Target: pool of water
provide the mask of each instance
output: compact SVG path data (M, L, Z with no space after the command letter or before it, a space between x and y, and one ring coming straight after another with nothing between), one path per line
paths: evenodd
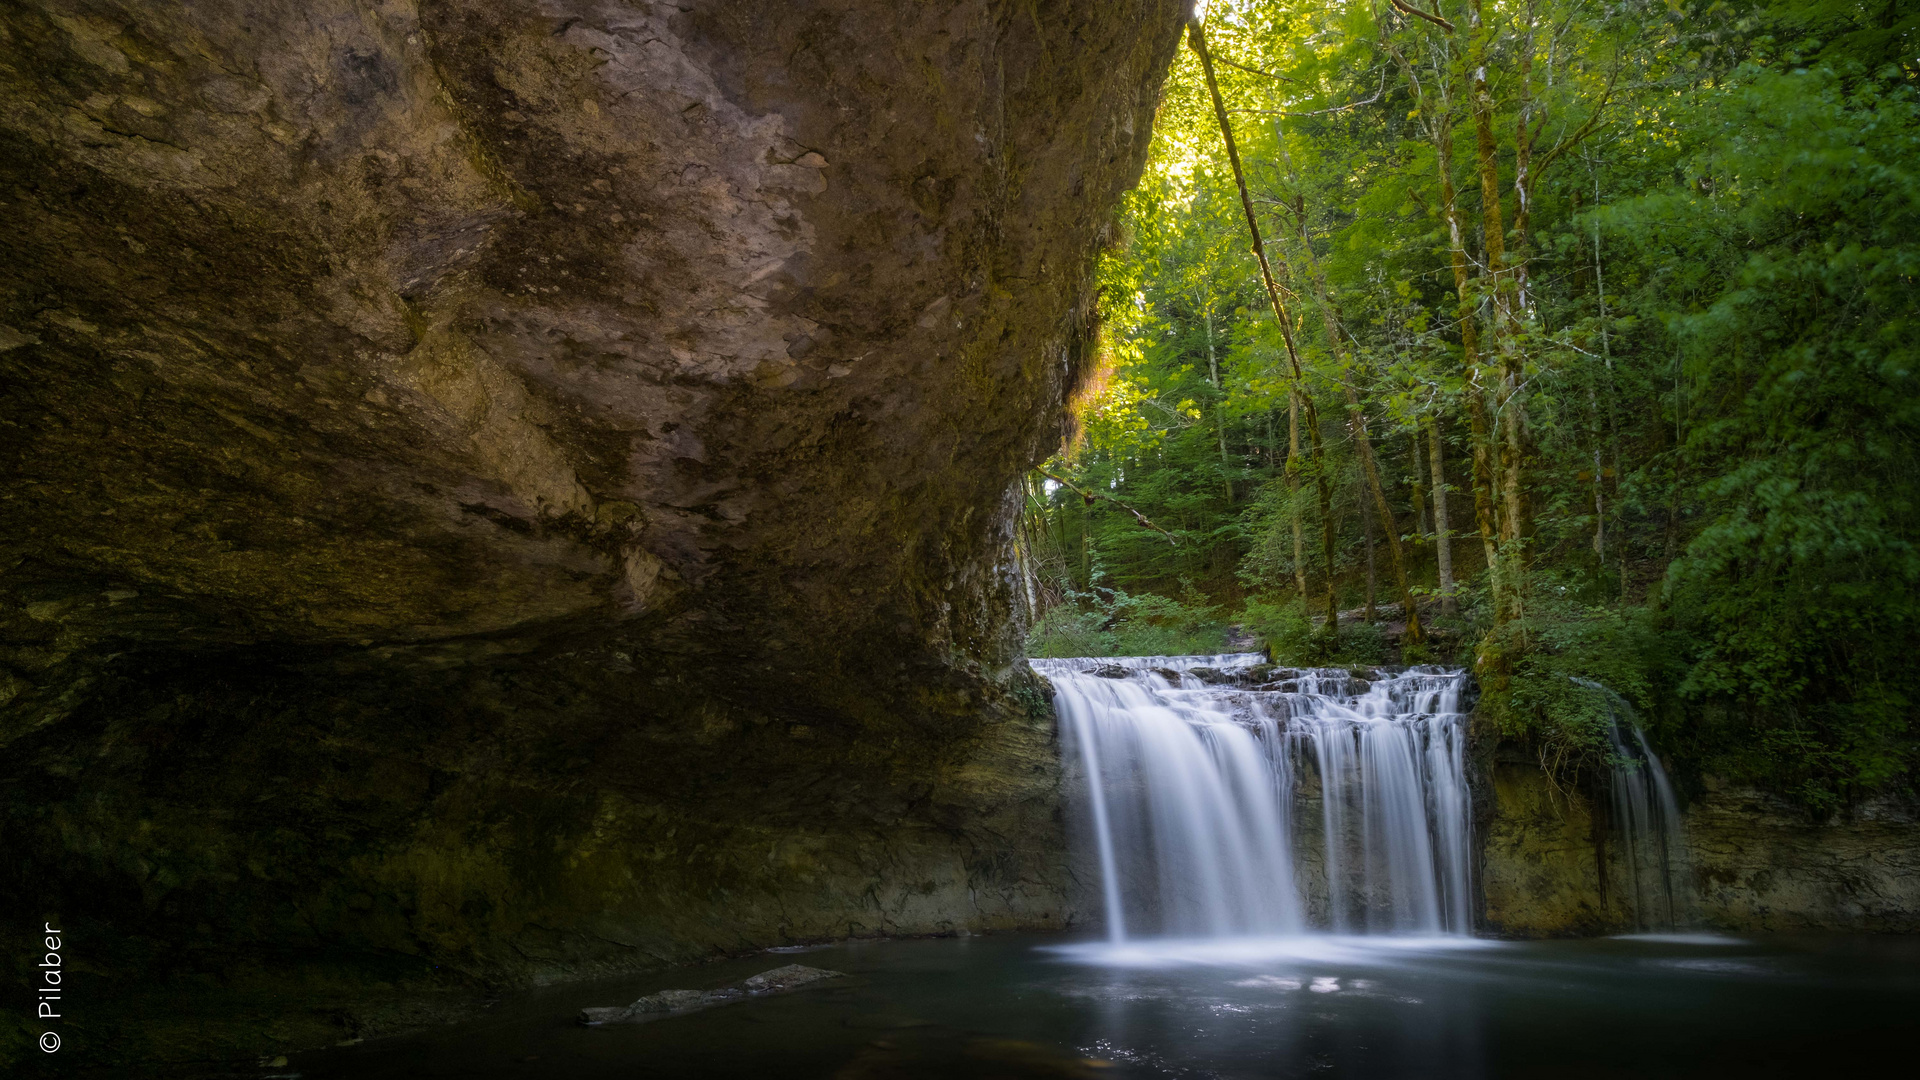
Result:
M1920 938L1652 936L1545 942L1504 942L1462 938L1301 938L1143 942L1122 947L1051 937L1006 935L957 939L880 941L781 951L621 981L545 989L504 999L483 1019L466 1025L297 1056L288 1070L308 1078L495 1077L1067 1078L1832 1076L1860 1070L1911 1076L1920 1021ZM846 973L813 988L640 1024L581 1027L574 1018L584 1006L624 1004L659 989L712 989L776 966L796 962Z

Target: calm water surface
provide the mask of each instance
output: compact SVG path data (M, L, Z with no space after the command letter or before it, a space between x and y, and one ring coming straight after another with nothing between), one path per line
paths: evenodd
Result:
M1121 949L1052 937L1010 936L858 943L768 954L618 982L550 989L505 999L478 1023L295 1057L291 1069L308 1078L463 1077L818 1077L847 1078L966 1077L1245 1078L1286 1077L1588 1077L1912 1075L1920 1029L1920 938L1652 937L1521 943L1462 939L1331 938L1134 943ZM643 1024L584 1028L573 1021L582 1006L622 1004L663 988L714 988L793 961L845 972L848 977L800 991Z

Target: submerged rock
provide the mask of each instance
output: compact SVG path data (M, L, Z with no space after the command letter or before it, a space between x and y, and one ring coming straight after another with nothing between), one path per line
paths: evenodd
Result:
M790 964L758 974L735 984L708 991L672 989L645 996L624 1007L591 1007L582 1010L579 1019L585 1025L633 1022L640 1022L794 990L829 979L842 977L842 973L795 964Z
M756 994L776 992L793 989L828 978L840 977L843 973L796 964L790 964L748 978L742 984L748 992Z

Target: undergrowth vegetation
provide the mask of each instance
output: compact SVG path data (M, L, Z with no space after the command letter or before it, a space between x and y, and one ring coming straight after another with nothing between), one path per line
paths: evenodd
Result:
M1096 586L1090 593L1070 593L1065 602L1050 608L1034 627L1029 642L1029 654L1038 657L1067 657L1216 654L1228 649L1228 625L1218 607L1190 589L1183 600L1149 593L1136 595Z

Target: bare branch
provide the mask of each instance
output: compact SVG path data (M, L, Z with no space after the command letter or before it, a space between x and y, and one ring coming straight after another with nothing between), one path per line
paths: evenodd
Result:
M1541 157L1536 167L1536 175L1544 175L1546 169L1558 156L1571 149L1592 133L1610 101L1618 74L1624 64L1617 55L1616 62L1611 72L1601 98L1586 121L1574 132L1561 140Z
M1409 15L1424 20L1440 27L1451 34L1456 31L1455 25L1442 17L1422 11L1400 0L1389 0L1392 7L1403 14Z
M1123 502L1104 493L1090 491L1075 484L1042 468L1035 470L1042 475L1079 494L1089 506L1097 498L1103 499L1131 513L1139 524L1166 537L1171 545L1177 546L1177 542L1171 533L1150 521L1145 515Z
M1223 56L1216 56L1212 57L1221 63L1233 68L1252 74L1261 76L1283 82L1297 84L1297 80L1292 79L1236 62Z
M1302 112L1255 109L1228 109L1228 113L1276 116L1286 118L1297 118L1343 112L1379 101L1383 95L1387 78L1387 69L1383 66L1381 76L1381 84L1374 95L1366 99L1324 109Z

